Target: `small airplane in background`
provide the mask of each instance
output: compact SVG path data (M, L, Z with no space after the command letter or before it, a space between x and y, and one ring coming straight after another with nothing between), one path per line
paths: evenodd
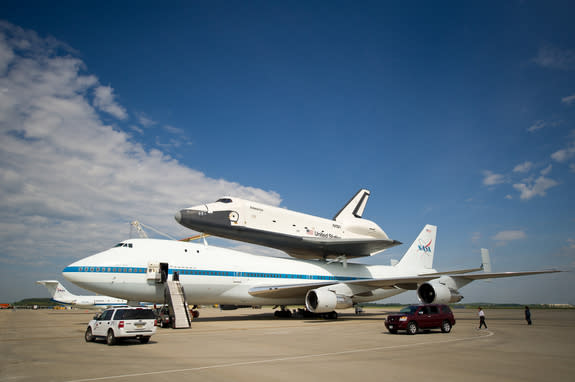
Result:
M180 283L190 304L250 305L305 306L312 313L323 314L330 318L337 318L336 309L345 309L359 303L379 300L393 296L409 290L416 290L419 298L423 303L451 303L460 301L463 297L459 293L459 289L475 280L559 272L555 270L493 273L489 272L474 273L486 267L445 272L438 272L432 268L433 263L437 226L426 225L400 261L393 265L368 265L352 263L345 265L338 262L271 257L254 255L229 249L188 242L150 239L131 239L102 252L77 261L64 269L63 274L66 279L82 288L135 301L146 301L162 303L164 299L165 283L170 277Z
M181 225L196 231L203 233L265 246L281 250L296 258L342 260L372 255L402 243L392 239L375 223L362 217L367 202L370 195L370 190L361 189L331 220L233 197L223 197L214 202L183 209L176 213L175 218Z
M120 299L112 297L96 295L92 295L88 296L84 295L75 295L71 293L57 280L40 280L35 283L45 286L50 292L52 301L63 304L84 308L93 308L104 309L113 306L127 305L127 300Z

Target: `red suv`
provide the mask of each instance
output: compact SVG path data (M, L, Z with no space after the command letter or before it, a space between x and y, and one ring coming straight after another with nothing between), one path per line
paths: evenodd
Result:
M394 314L388 315L385 321L385 326L391 334L396 334L398 330L406 330L408 334L416 334L418 330L425 330L439 328L445 333L449 333L453 325L455 325L455 319L451 310L447 305L442 305L434 304L432 305L412 305L402 308L398 314Z

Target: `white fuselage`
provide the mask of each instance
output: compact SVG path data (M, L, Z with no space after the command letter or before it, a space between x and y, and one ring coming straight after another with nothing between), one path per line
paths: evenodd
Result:
M335 281L344 281L372 278L406 276L397 267L387 266L372 266L350 263L345 267L340 263L327 263L323 261L258 256L232 250L199 244L174 241L149 239L133 239L126 242L132 245L116 247L75 262L64 269L63 274L66 279L83 288L100 293L134 301L164 302L164 285L158 282L158 274L161 262L167 267L170 279L174 272L178 272L180 281L185 291L189 304L281 305L304 305L304 297L276 298L266 298L251 296L248 291L252 288L266 286L289 285ZM361 290L351 291L346 284L337 283L332 287L340 293L352 296L354 302L362 302L378 300L401 293L404 289L374 289L360 297Z
M105 308L113 306L122 305L127 305L127 300L115 298L101 296L79 296L75 295L71 298L52 298L53 301L67 305L75 306L81 308Z

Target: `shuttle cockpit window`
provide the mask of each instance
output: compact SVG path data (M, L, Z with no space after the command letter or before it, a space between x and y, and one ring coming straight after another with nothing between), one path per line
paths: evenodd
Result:
M221 198L216 201L216 202L223 203L232 203L232 199L228 198Z
M117 244L112 248L123 247L133 248L133 244L131 243L124 243L122 242Z

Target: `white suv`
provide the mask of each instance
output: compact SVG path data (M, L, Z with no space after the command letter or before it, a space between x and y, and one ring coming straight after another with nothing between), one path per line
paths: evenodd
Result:
M156 332L156 315L152 309L136 307L121 307L106 310L97 315L90 321L85 333L85 339L88 343L94 341L96 337L105 337L108 345L113 345L117 343L118 339L130 338L137 339L142 343L147 343L152 335Z

